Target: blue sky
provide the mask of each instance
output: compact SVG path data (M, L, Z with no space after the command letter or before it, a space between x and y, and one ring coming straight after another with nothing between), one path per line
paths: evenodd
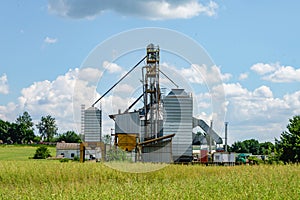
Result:
M226 98L226 108L227 112L225 120L229 122L230 142L253 138L263 141L274 141L274 137L278 137L288 123L288 118L300 113L300 92L299 85L300 79L299 56L300 48L299 1L203 1L191 0L165 1L153 0L148 2L131 0L117 1L92 1L88 4L84 1L52 0L54 1L2 1L0 8L1 41L0 78L0 118L5 120L12 121L25 110L29 111L36 122L43 115L50 114L57 118L61 131L74 128L73 111L71 107L74 83L80 67L89 54L97 45L116 34L133 29L148 27L166 28L182 33L201 45L207 52L223 75L227 74L223 81ZM128 62L120 62L116 72L123 73ZM202 117L209 121L212 115L207 108ZM102 92L94 87L88 88L92 91ZM110 125L108 121L104 132L108 130Z

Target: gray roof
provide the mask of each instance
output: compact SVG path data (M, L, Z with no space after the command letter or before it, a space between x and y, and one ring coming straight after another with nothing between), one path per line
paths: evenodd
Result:
M56 149L59 150L76 150L80 148L80 143L57 143L56 145Z

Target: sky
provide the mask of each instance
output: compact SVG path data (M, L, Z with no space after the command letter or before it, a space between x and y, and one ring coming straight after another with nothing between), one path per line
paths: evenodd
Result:
M1 1L0 12L0 42L0 119L12 122L25 111L29 112L36 124L41 117L49 114L56 119L60 133L69 130L80 132L80 105L84 103L88 107L138 61L145 52L138 41L143 40L145 44L158 42L161 49L161 68L172 74L172 78L179 81L180 85L194 95L194 116L204 119L208 124L212 119L218 132L224 138L224 121L228 122L228 137L229 143L255 138L261 142L268 141L274 142L286 128L289 119L300 114L300 63L299 56L300 48L299 1L270 1L236 1L160 0L143 1L139 0L96 0L86 1L80 0ZM140 70L133 75L104 98L99 106L103 108L103 134L109 134L114 124L106 117L121 108L123 111L139 94L139 82ZM197 44L202 50L199 59L203 57L210 61L196 62L184 59L191 54L196 53L186 45L184 55L174 54L174 47L190 43ZM98 50L113 42L114 46L108 53L114 56L106 57ZM147 31L162 31L162 35L153 35L153 39ZM162 79L167 87L172 87L167 81ZM121 45L128 49L122 53ZM125 36L129 39L117 40ZM93 55L98 58L93 60Z

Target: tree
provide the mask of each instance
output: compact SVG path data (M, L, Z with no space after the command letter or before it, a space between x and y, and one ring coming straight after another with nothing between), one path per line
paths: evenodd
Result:
M23 131L21 130L22 126L21 128L18 124L14 123L11 123L9 128L8 131L9 140L13 143L16 143L21 144L22 142L23 135Z
M258 141L254 139L249 139L251 140L247 140L243 141L245 145L248 150L248 153L252 153L254 155L258 155L259 153L259 147L260 149L259 143Z
M249 149L247 149L244 143L240 141L236 141L238 142L234 142L234 144L232 144L231 150L232 152L241 153L248 153L249 151Z
M19 143L29 142L29 141L34 139L35 136L34 133L33 123L31 118L27 111L22 114L24 115L22 115L17 118L15 123L11 123L0 120L0 140L5 143Z
M287 131L282 132L281 137L280 135L280 140L276 140L276 143L277 151L280 155L279 156L282 161L286 163L287 162L291 162L293 163L300 162L300 115L296 116L295 116L291 119L289 119L289 123L287 126Z
M55 118L53 118L49 115L45 117L43 116L41 117L41 121L35 126L38 128L39 132L41 135L42 139L47 141L50 142L57 133L57 129Z
M73 131L68 131L64 133L59 135L57 139L57 141L64 141L68 143L79 143L81 142L81 138Z
M22 114L24 115L20 115L16 120L18 135L21 137L17 139L20 140L21 140L22 144L23 142L27 143L30 141L34 140L35 137L34 132L33 124L32 119L28 112L26 111Z
M10 139L9 134L10 123L6 121L4 121L0 119L0 140L5 143L8 143Z
M270 142L263 142L265 143L260 143L259 146L260 146L259 149L259 154L264 155L270 155L273 151L274 153L274 148L275 148L274 144Z
M234 143L231 148L232 153L233 152L242 153L251 153L255 155L259 154L259 150L260 146L258 141L254 139L249 139L251 140L245 140L242 142L239 141Z
M32 119L28 112L26 111L22 114L24 115L20 115L16 120L16 123L19 124L23 124L27 127L26 128L34 130L33 125L34 125L32 121Z
M47 147L43 146L42 146L38 148L37 148L33 158L36 159L43 159L47 158L51 156L50 153L49 149Z

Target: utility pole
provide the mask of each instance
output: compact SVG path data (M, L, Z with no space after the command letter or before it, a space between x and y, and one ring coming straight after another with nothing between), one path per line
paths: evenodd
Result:
M228 152L227 141L227 134L228 122L225 122L225 152Z
M212 154L212 139L211 134L212 132L213 120L211 120L209 132L210 133L209 136L209 152L211 156Z

